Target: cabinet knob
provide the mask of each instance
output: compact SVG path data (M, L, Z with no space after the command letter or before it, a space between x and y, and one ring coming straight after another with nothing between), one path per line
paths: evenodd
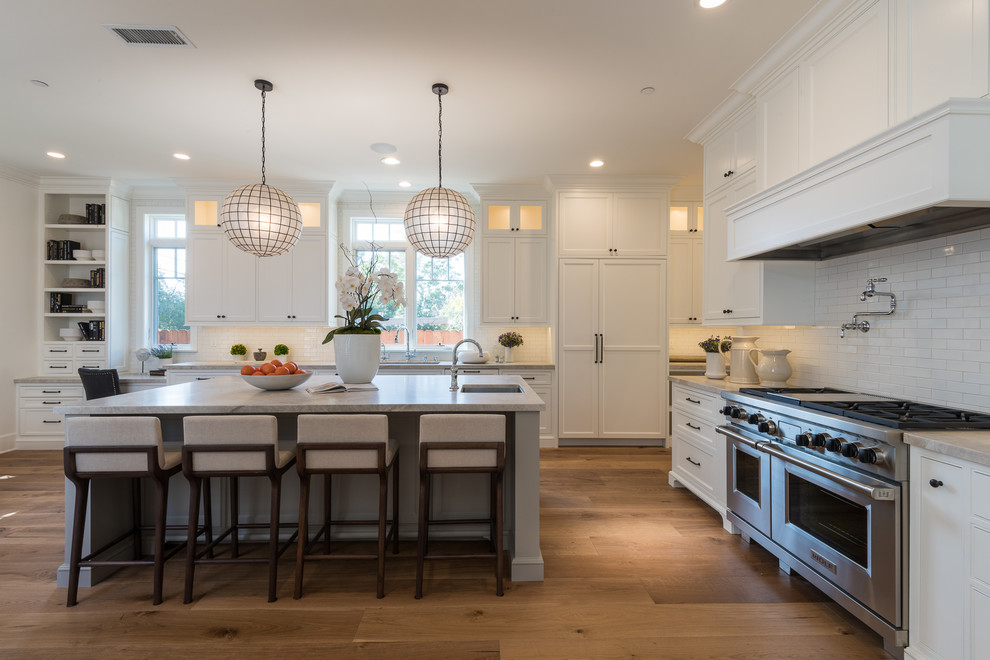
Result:
M930 486L934 488L938 488L944 485L942 481L933 478L929 482Z

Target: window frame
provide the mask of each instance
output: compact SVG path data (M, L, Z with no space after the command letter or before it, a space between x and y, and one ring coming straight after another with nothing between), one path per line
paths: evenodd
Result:
M186 250L186 261L188 265L188 247L186 243L189 230L188 218L184 212L171 212L159 211L145 214L147 238L148 274L146 291L148 303L147 308L147 331L146 336L151 345L158 345L157 322L157 302L156 287L158 279L158 248ZM157 222L164 219L181 220L185 223L185 237L162 238L157 235ZM190 340L188 344L177 344L173 347L175 352L195 352L197 348L197 327L193 324L190 328Z

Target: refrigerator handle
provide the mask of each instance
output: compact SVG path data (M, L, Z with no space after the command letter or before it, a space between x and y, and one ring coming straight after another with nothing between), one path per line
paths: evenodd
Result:
M599 363L599 359L598 350L599 346L598 341L598 333L594 333L594 338L595 354L594 363L597 364Z

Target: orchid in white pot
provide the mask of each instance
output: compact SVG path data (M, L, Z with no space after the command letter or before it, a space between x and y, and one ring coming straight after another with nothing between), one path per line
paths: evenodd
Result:
M405 305L404 283L400 281L397 274L390 272L387 267L377 268L377 260L374 250L368 264L355 264L349 251L344 249L344 254L350 265L336 283L339 303L345 314L334 316L343 320L344 324L329 331L324 340L324 344L332 341L335 335L356 334L371 334L380 335L383 329L383 322L390 320L374 310L376 303Z

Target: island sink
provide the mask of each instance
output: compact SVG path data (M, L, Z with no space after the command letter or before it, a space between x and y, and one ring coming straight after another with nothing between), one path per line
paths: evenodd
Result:
M520 393L524 391L519 385L507 383L466 383L459 388L462 393Z

